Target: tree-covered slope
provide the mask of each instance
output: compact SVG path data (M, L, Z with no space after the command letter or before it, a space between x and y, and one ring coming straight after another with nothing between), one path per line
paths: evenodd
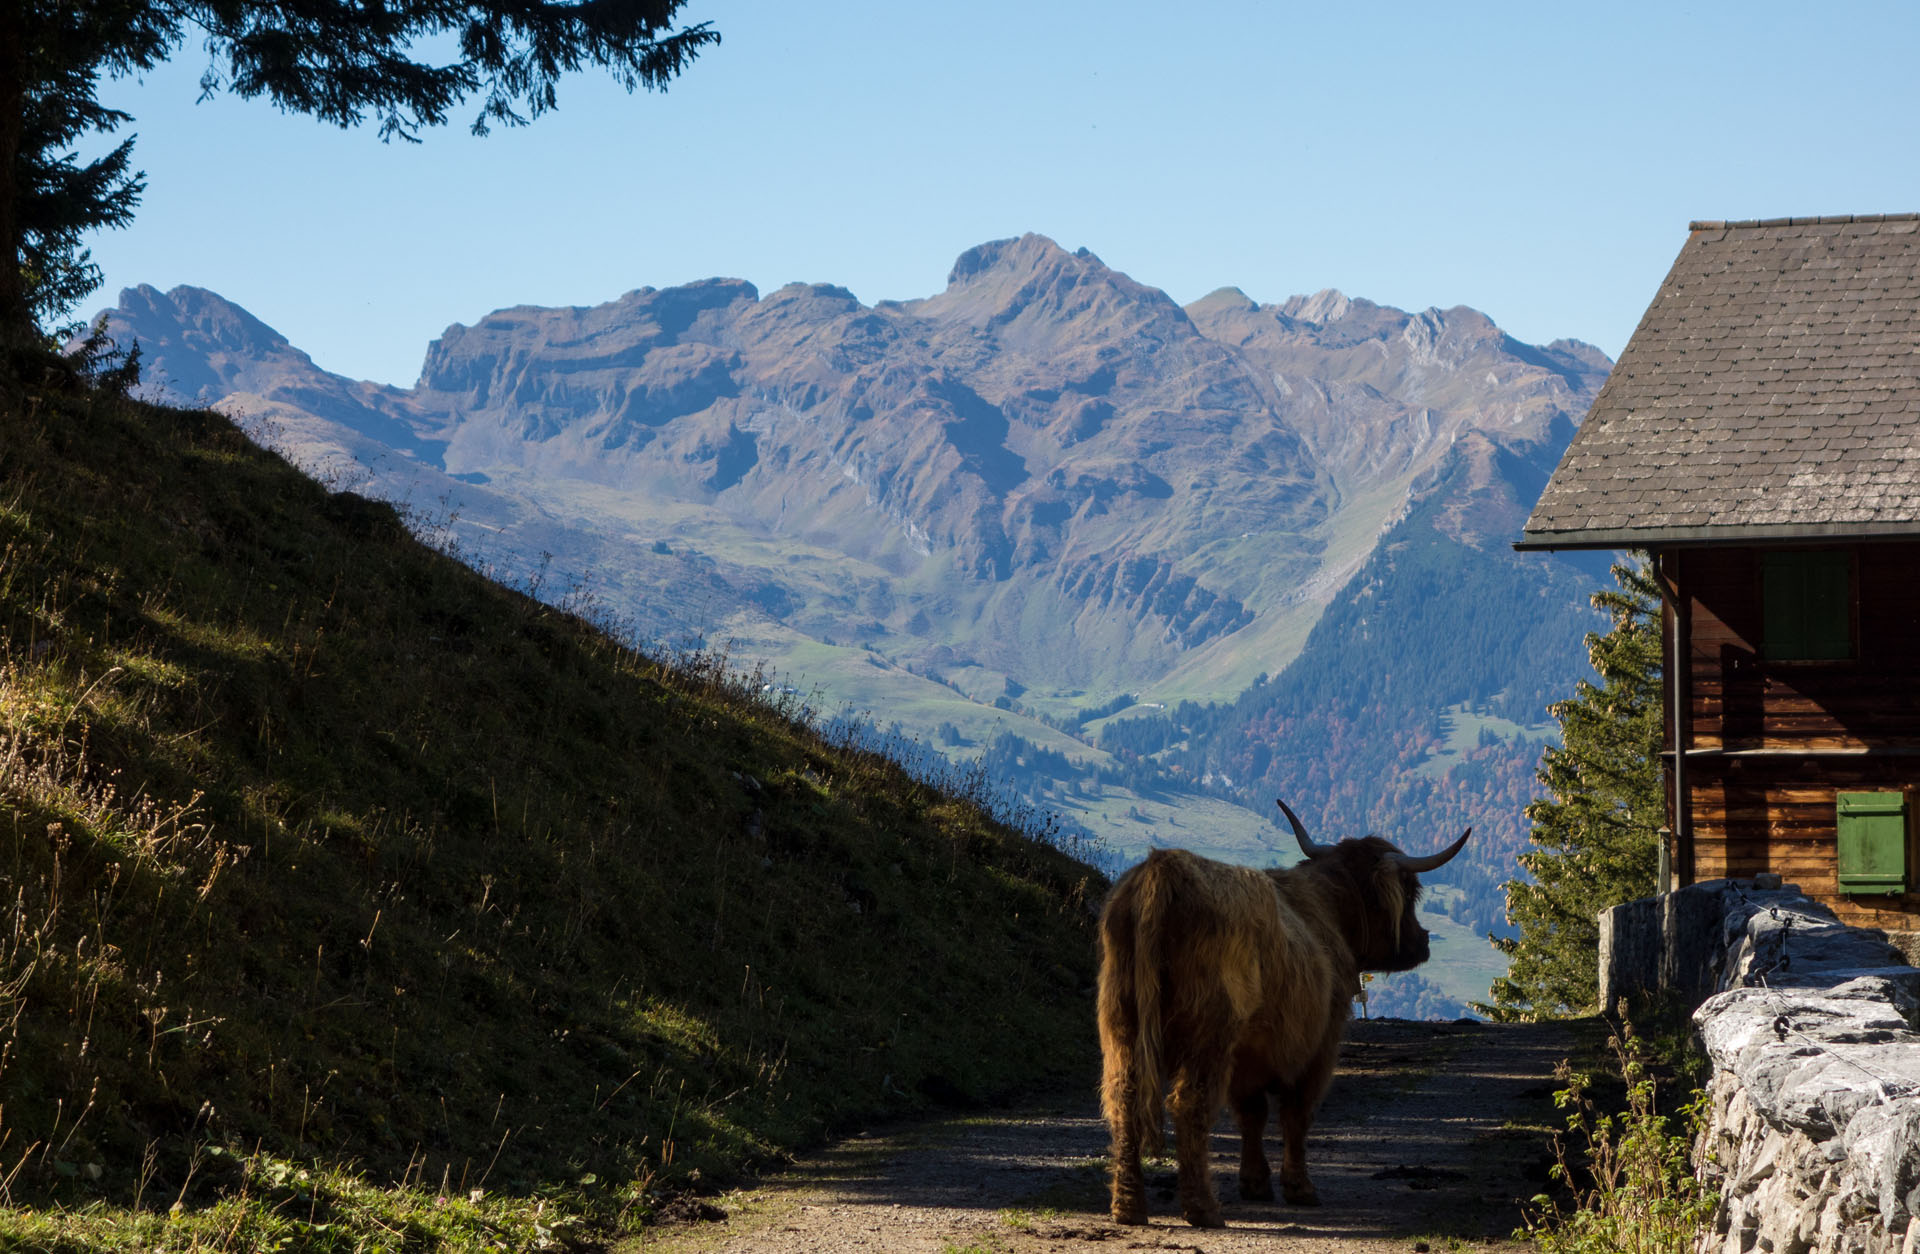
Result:
M712 1178L856 1120L1086 1073L1092 1064L1090 907L1105 885L1085 866L871 756L836 748L707 657L673 667L634 653L578 617L497 585L413 539L391 507L318 487L212 414L12 387L0 400L0 1049L0 1238L115 1245L135 1228L83 1235L131 1208L233 1217L236 1248L354 1219L346 1167L373 1184L409 1183L383 1224L424 1245L456 1211L481 1229L538 1213L606 1221L645 1214L658 1181ZM507 1210L466 1214L475 1187Z

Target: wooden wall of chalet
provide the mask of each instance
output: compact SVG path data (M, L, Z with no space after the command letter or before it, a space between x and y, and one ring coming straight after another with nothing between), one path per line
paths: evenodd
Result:
M1842 896L1836 866L1836 792L1908 790L1910 815L1920 803L1920 543L1867 543L1854 546L1856 657L1839 662L1779 662L1761 657L1761 552L1758 548L1693 549L1667 555L1665 568L1676 581L1692 618L1687 783L1691 798L1692 866L1678 869L1696 880L1777 872L1857 925L1920 929L1920 892L1897 896ZM1917 851L1909 840L1909 866Z

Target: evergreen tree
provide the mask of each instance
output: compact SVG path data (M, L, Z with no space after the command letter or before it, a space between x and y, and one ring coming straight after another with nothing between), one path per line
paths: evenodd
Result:
M1489 938L1509 959L1509 974L1493 982L1491 1004L1474 1007L1497 1021L1530 1020L1590 1012L1597 1002L1598 911L1656 891L1658 830L1665 819L1665 794L1659 757L1662 741L1660 596L1645 557L1612 567L1619 588L1596 592L1592 603L1611 618L1611 630L1586 637L1599 685L1582 680L1573 697L1550 708L1561 725L1562 744L1546 749L1536 776L1549 793L1527 807L1533 849L1519 858L1533 880L1506 883L1508 921L1519 930L1516 938Z
M142 176L130 166L131 138L94 161L81 161L74 145L88 134L110 134L132 118L97 102L99 80L149 70L192 41L209 57L201 91L227 90L344 127L375 119L382 138L416 139L420 128L441 125L464 100L477 96L476 134L494 124L519 125L556 107L558 78L588 65L603 67L627 88L662 89L719 35L705 23L674 30L672 19L686 0L305 0L297 5L263 0L0 0L0 302L0 357L40 342L39 322L62 315L98 283L98 273L79 241L86 231L127 222L142 190Z

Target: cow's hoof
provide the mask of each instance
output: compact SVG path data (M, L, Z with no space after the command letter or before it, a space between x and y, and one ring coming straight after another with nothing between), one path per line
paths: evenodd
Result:
M1115 1222L1126 1225L1143 1226L1149 1222L1148 1213L1144 1204L1136 1205L1124 1205L1117 1203L1111 1207L1111 1213Z
M1274 1201L1275 1195L1270 1178L1254 1181L1243 1178L1239 1183L1239 1195L1243 1200L1256 1201Z
M1301 1206L1317 1206L1321 1204L1316 1188L1309 1182L1294 1184L1283 1181L1282 1190L1285 1199L1289 1204Z
M1225 1227L1225 1222L1220 1212L1216 1209L1210 1212L1199 1212L1189 1211L1184 1213L1187 1222L1194 1227L1205 1228L1220 1228Z

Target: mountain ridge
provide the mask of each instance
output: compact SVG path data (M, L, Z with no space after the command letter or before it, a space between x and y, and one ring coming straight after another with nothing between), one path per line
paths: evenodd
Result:
M869 307L830 284L790 284L765 295L741 279L713 279L666 289L640 288L599 306L507 308L450 328L428 346L416 387L401 390L332 376L245 311L198 289L133 289L110 319L116 333L139 338L173 397L212 402L294 431L293 442L363 466L385 447L473 487L518 474L709 506L765 539L785 536L874 565L892 578L954 574L974 587L963 612L979 637L1004 615L1093 590L1107 609L1081 625L1131 659L1126 676L1070 655L1028 677L1062 686L1139 686L1271 612L1324 601L1327 547L1388 526L1407 484L1466 428L1532 442L1570 429L1606 362L1578 341L1520 346L1483 315L1459 307L1411 314L1328 290L1271 306L1217 292L1186 307L1102 263L1032 234L972 247L956 260L944 293ZM879 624L899 637L928 598L911 592ZM1018 661L975 639L982 665ZM1352 569L1353 553L1337 553L1331 569ZM1157 644L1118 639L1144 630Z

